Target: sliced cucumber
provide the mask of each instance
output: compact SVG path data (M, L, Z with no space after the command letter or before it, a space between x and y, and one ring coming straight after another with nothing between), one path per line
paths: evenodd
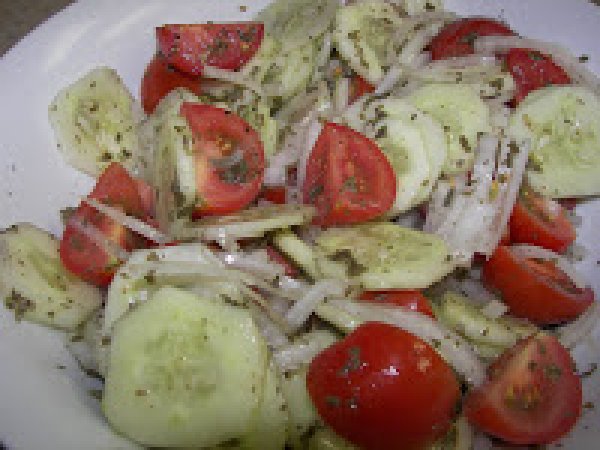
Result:
M426 85L418 89L410 95L409 100L419 109L429 114L440 122L445 130L448 154L442 171L449 174L467 171L472 166L474 158L474 152L477 146L479 134L491 131L489 107L483 102L478 93L473 87L468 85L436 83Z
M286 255L303 270L310 277L314 280L324 278L343 279L346 275L346 268L343 264L327 259L323 253L319 249L308 244L300 239L297 235L292 232L287 231L276 234L273 239L275 246Z
M275 205L251 207L233 214L217 217L210 217L191 223L187 224L176 231L176 236L181 239L200 238L198 239L219 241L229 239L262 237L268 231L283 229L310 222L315 213L314 207L307 205L289 205Z
M407 13L407 14L412 15L420 14L426 12L439 11L443 10L442 1L440 0L401 0L400 4Z
M70 165L93 176L97 176L112 162L118 162L133 170L137 168L139 162L140 150L138 135L138 126L143 114L122 81L114 70L106 67L97 67L74 83L60 91L49 107L49 118L55 132L59 148Z
M538 331L535 326L513 318L505 317L494 319L485 316L481 310L464 297L453 292L447 292L443 295L439 311L439 320L462 335L475 344L481 344L485 347L493 347L498 349L498 353L513 346L517 341Z
M108 354L110 347L110 340L105 337L102 333L103 315L102 309L95 313L81 326L69 335L67 347L85 371L103 376L106 374L108 363Z
M186 244L177 246L146 250L138 250L132 253L128 261L118 270L109 288L105 307L102 331L105 336L110 336L114 324L129 310L148 300L154 292L163 287L165 283L158 282L156 277L160 275L160 263L195 263L216 266L223 265L208 248L201 244ZM227 292L232 298L236 298L233 291L235 287L231 286ZM210 287L219 291L217 285L211 282ZM182 283L171 282L167 285L181 285ZM204 285L208 288L209 283L205 281Z
M329 427L322 427L324 428L319 428L311 438L309 442L308 449L311 450L358 450L358 448L338 435Z
M387 69L392 62L395 55L394 41L395 33L401 24L402 20L395 8L387 2L363 2L340 8L336 15L335 26L333 37L336 48L342 57L346 60L353 70L372 84L377 84L382 80Z
M406 228L390 223L366 223L351 227L341 228L331 228L322 233L315 242L330 259L346 263L349 278L367 289L416 289L425 288L439 280L454 268L449 256L449 251L446 245L441 239L434 235Z
M22 223L14 226L0 233L0 293L7 308L13 310L17 320L24 319L57 328L71 330L86 321L102 304L102 295L99 289L80 280L65 269L61 262L59 254L59 242L50 234L30 224Z
M306 385L306 376L308 367L303 367L299 369L291 372L285 373L282 383L282 391L287 404L290 420L290 434L299 437L304 436L319 420L319 416L309 396ZM321 351L334 343L338 340L334 334L325 330L314 330L297 338L296 342L313 344Z
M115 326L112 338L109 366L102 403L103 412L115 430L144 445L155 447L210 447L244 438L250 429L253 416L260 406L261 391L266 373L268 352L266 344L247 310L229 305L219 300L204 298L173 288L162 288L152 298L125 316Z
M527 180L533 189L543 195L556 198L600 195L600 101L594 93L586 88L577 86L555 86L545 88L532 92L519 106L510 120L509 134L519 140L529 140L532 146L530 156L530 167L527 172Z
M287 52L305 44L307 41L315 39L326 31L335 16L339 4L338 0L276 0L264 9L256 16L256 20L264 23L266 34L281 43L281 51Z
M267 369L264 379L264 384L262 390L262 399L259 407L254 416L250 430L242 441L240 448L250 450L279 450L284 449L287 435L288 421L288 415L286 412L287 405L283 396L276 367L271 363Z
M398 214L407 210L428 198L440 174L447 152L443 129L439 123L404 100L393 98L388 98L383 100L365 101L362 113L348 118L351 126L355 128L364 127L365 134L376 141L380 148L387 156L398 178L396 199L390 213Z

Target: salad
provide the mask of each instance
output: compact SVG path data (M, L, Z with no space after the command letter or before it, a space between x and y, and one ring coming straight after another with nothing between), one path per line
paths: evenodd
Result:
M97 178L96 186L76 208L64 211L64 232L59 240L31 224L19 223L0 234L0 284L5 307L24 319L68 331L72 350L85 370L103 379L102 410L115 431L145 446L184 448L485 448L500 442L528 445L555 442L570 431L582 412L581 368L574 369L570 351L588 338L599 317L593 292L575 271L577 220L569 209L575 201L598 194L598 82L581 61L556 46L517 36L507 24L491 18L459 18L435 2L359 2L346 5L334 0L275 1L250 23L167 25L157 28L157 53L141 81L141 108L112 69L100 66L58 93L48 110L61 152L74 167Z

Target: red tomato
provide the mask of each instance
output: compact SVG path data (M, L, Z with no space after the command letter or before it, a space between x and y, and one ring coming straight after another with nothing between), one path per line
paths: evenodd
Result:
M368 82L362 77L356 74L350 79L349 105L351 104L359 98L368 93L374 93L375 87Z
M482 386L470 392L464 404L464 410L469 420L487 433L515 444L543 444L552 442L564 435L571 429L581 414L582 392L581 382L578 376L573 373L574 363L569 353L553 336L543 333L539 333L520 342L500 356L488 369L488 378Z
M528 93L537 89L551 85L562 85L571 83L570 78L560 66L556 65L550 57L536 51L527 49L513 48L508 53L506 57L506 64L515 81L517 89L515 99L516 105L526 97Z
M326 349L312 360L307 375L307 389L320 416L336 433L362 448L369 450L398 449L408 450L424 448L449 431L460 395L459 386L453 371L429 345L417 337L399 328L381 323L373 322L362 325L345 338Z
M430 44L431 56L433 60L464 56L469 55L474 53L474 41L481 36L506 36L515 35L512 30L502 23L491 19L481 18L465 18L449 24L440 31L437 36L433 38Z
M515 205L510 221L510 234L513 243L525 243L538 246L561 253L565 251L576 238L575 228L568 219L565 211L560 204L544 198L528 190L523 193Z
M270 260L284 267L285 271L285 275L291 277L295 278L299 276L300 272L296 266L285 256L273 247L269 245L266 248L267 254Z
M272 186L270 187L263 187L261 194L261 196L263 199L275 204L286 204L286 188L283 186Z
M156 29L159 51L166 57L168 62L181 71L191 75L201 75L205 64L228 70L237 70L253 57L260 46L264 35L264 25L260 23L247 22L245 23L237 23L219 24L213 23L186 25L180 24L165 25Z
M513 315L529 319L533 322L541 325L558 323L571 320L580 315L594 300L594 294L590 287L583 289L577 288L569 278L550 261L543 261L519 258L515 256L510 247L500 246L488 261L484 264L482 273L484 282L488 287L498 290Z
M396 176L387 158L373 141L359 133L345 126L332 123L326 123L309 157L306 172L306 180L303 187L304 203L316 205L317 213L314 224L325 226L363 222L380 216L392 207L396 194Z
M60 245L60 255L63 265L70 271L87 281L99 286L105 286L109 284L121 261L108 253L74 225L75 221L94 228L107 239L123 249L130 250L143 246L144 242L139 236L114 221L87 204L80 204L75 213L70 217L63 234ZM122 208L126 214L145 220L145 213L136 182L123 167L114 162L102 173L89 197L107 205Z
M195 211L195 216L227 214L245 208L258 196L263 180L265 163L263 146L257 133L240 117L226 110L209 105L184 103L181 109L181 115L187 119L194 137L195 164L197 192L200 199ZM231 164L226 162L239 151L241 158Z
M435 318L433 311L428 300L420 291L414 290L381 290L379 291L364 291L360 296L360 300L376 303L387 304L418 312L429 316Z
M198 95L201 95L201 77L188 75L178 71L167 63L166 59L162 56L156 55L148 65L141 82L141 100L145 113L150 114L153 112L160 100L173 90L180 87L185 88Z

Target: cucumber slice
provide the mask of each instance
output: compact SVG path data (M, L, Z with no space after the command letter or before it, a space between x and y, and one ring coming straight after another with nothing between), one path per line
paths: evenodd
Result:
M112 337L109 366L102 403L103 412L116 431L144 445L155 447L211 447L243 438L250 429L252 418L260 405L261 391L266 373L268 352L266 344L248 311L214 299L202 298L174 288L163 288L156 293L152 299L136 308L116 324Z
M359 450L358 448L338 435L329 427L325 427L323 428L319 428L311 438L308 447L309 450Z
M577 86L555 86L545 88L532 92L519 106L510 120L509 134L519 140L530 140L532 146L530 154L530 167L527 172L527 181L534 190L543 195L555 198L600 195L600 101L594 93L586 88Z
M377 84L383 79L386 69L392 62L395 56L394 38L397 30L401 25L402 20L393 6L385 2L362 2L341 8L337 11L333 38L336 48L340 54L348 63L353 70L372 84Z
M242 441L240 448L250 450L279 450L284 449L286 440L288 423L288 415L285 413L287 406L282 393L276 367L271 363L267 369L264 379L264 383L262 391L262 401L254 417L250 430L247 435Z
M316 240L316 244L330 259L346 262L348 274L351 280L358 283L366 289L417 289L426 288L450 272L453 267L447 246L440 238L434 235L402 227L392 223L366 223L351 227L341 228L331 228L322 233Z
M287 52L305 44L307 41L315 39L326 31L335 16L339 4L338 0L276 0L256 15L256 20L265 24L265 33L270 37L280 42L282 51Z
M351 126L360 130L363 125L365 134L376 141L380 148L387 156L398 178L396 199L390 213L397 214L405 211L427 199L441 173L442 166L446 158L447 151L443 130L439 123L404 100L393 98L382 100L366 100L361 114L348 116Z
M424 12L441 11L443 10L442 1L440 0L403 0L399 3L405 11L410 15L414 15L424 13Z
M254 238L263 236L266 232L279 229L283 229L310 222L315 213L314 207L307 205L275 205L251 207L233 214L217 217L210 217L191 223L187 223L174 232L178 239L197 239L218 241L241 238Z
M487 133L491 131L490 112L488 107L479 96L478 92L468 85L436 83L426 85L418 89L410 95L409 100L419 109L429 114L441 123L445 131L448 155L443 168L443 172L449 174L465 172L472 166L474 158L474 151L478 143L478 137L480 133Z
M30 224L22 223L0 232L0 293L7 308L13 310L17 320L23 319L57 328L71 330L86 321L102 304L102 295L99 289L80 280L65 269L61 262L59 254L59 242L50 234Z
M285 373L282 382L282 392L288 406L288 410L290 419L290 434L300 437L309 432L311 428L319 422L319 416L309 396L306 385L306 375L309 367L304 367L291 372ZM314 330L297 338L295 342L306 343L314 343L316 347L321 351L333 344L338 340L334 334L325 330Z
M60 91L49 107L49 118L57 139L59 148L68 163L77 169L96 177L112 162L119 162L134 172L139 163L140 145L137 132L142 113L115 70L105 67L97 67L74 83Z
M495 347L499 353L513 346L517 341L538 331L535 326L513 318L505 317L494 319L485 316L480 309L471 303L464 297L453 292L447 292L442 297L441 306L438 311L438 318L450 328L456 331L475 344L481 344L485 347Z
M208 248L201 244L186 244L172 247L166 247L158 249L145 250L138 250L132 253L128 261L118 270L109 287L104 313L102 332L105 336L110 336L114 324L129 310L148 300L154 292L165 285L156 281L157 275L160 275L160 262L185 263L195 263L216 266L223 265ZM230 287L225 291L232 299L236 298L234 285L224 282L220 284ZM211 282L210 286L215 292L224 287ZM173 282L168 285L178 284ZM205 285L210 284L205 281Z

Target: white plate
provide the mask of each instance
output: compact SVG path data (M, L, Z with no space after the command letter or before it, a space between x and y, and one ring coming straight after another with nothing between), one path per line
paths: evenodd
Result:
M77 204L78 198L92 186L92 180L65 165L54 146L53 136L47 120L47 106L57 91L96 65L107 65L116 68L135 95L145 64L154 52L154 26L167 22L228 21L248 19L269 0L82 0L49 20L28 36L0 60L0 229L18 221L32 222L53 232L60 233L59 209ZM87 392L94 384L79 372L71 357L64 349L64 338L57 333L26 323L16 325L10 315L0 307L0 441L11 449L103 449L127 449L135 446L113 434L103 420L96 401ZM478 14L505 18L514 29L527 36L560 42L577 54L591 55L590 66L600 74L600 9L582 0L505 0L498 2L487 0L447 0L447 8L466 15ZM600 240L592 225L600 223L600 204L586 204L580 211L585 217L579 236L590 250L590 256L580 267L600 294L600 279L597 262L600 257ZM574 432L563 441L564 449L597 449L600 445L600 412L586 411ZM586 400L599 401L600 392L596 376L585 381ZM577 356L581 368L585 368L585 361L598 360L598 347L579 349ZM247 3L249 11L242 13L239 7Z

